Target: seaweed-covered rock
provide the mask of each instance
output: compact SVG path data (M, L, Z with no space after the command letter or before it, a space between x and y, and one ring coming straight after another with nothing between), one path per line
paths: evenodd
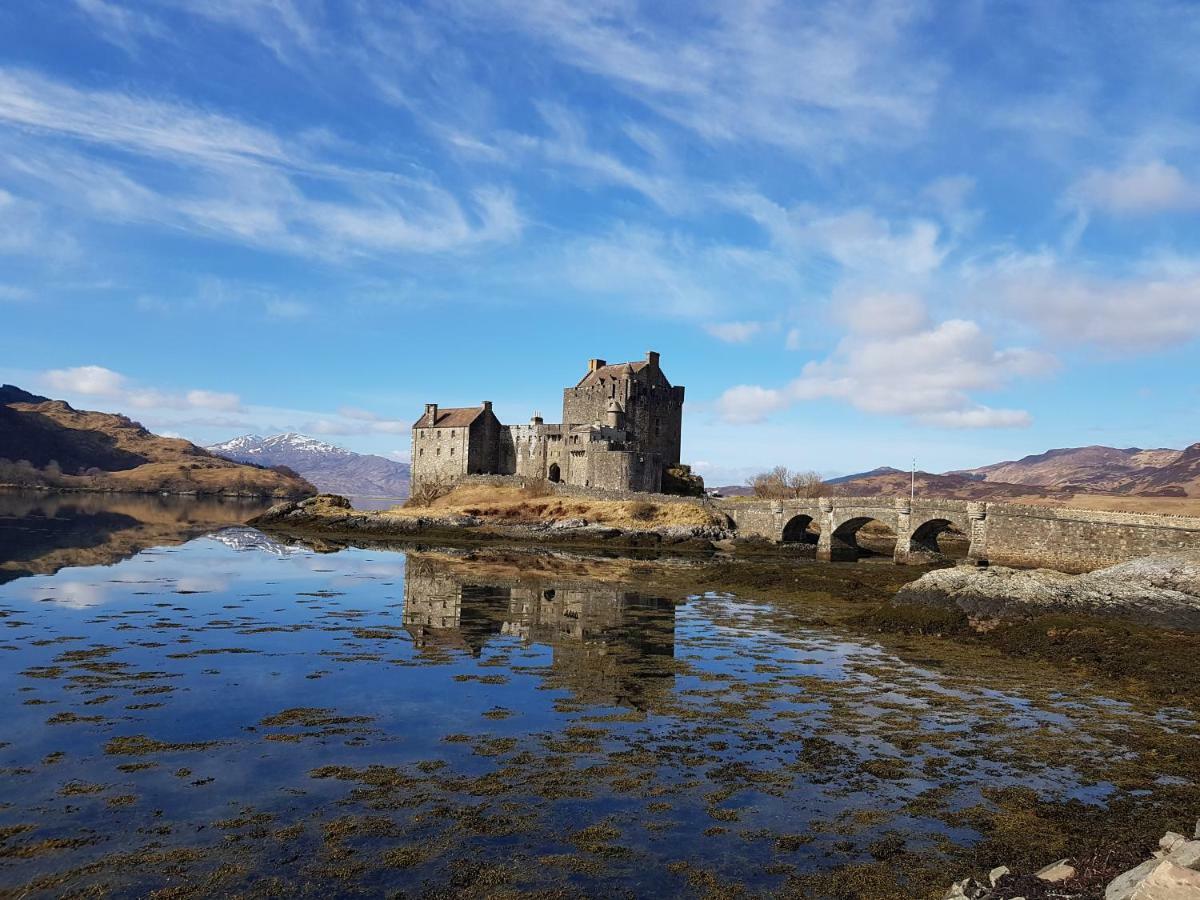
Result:
M1200 630L1200 552L1190 551L1169 555L1146 557L1081 575L1070 575L1046 569L1020 570L1003 567L976 569L963 566L932 571L902 588L893 600L897 604L955 606L970 616L981 619L1019 618L1057 612L1078 614L1119 616L1173 628Z

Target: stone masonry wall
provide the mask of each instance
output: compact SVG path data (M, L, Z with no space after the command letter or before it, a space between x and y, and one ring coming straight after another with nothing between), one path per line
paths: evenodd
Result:
M896 529L897 536L896 562L921 562L928 558L927 550L912 539L925 523L937 520L951 521L970 538L970 559L1003 565L1052 568L1067 572L1085 572L1142 556L1186 550L1200 550L1200 518L1135 514L1012 504L957 501L918 498L910 507L908 499L871 498L826 498L796 501L719 501L715 506L735 521L739 535L780 541L787 522L795 515L810 515L822 531L823 546L830 546L831 531L841 524L867 515Z
M450 480L468 472L470 444L470 436L468 428L443 428L424 427L412 429L412 470L411 475L413 483Z
M1074 573L1088 571L1142 556L1185 550L1200 550L1200 518L1147 515L989 503L986 511L985 547L986 557L990 563L1017 566L1041 566Z

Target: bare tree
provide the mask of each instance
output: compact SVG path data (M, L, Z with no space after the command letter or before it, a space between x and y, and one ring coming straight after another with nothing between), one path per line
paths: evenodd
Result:
M426 508L430 506L438 499L451 492L455 484L451 479L437 478L426 478L412 485L410 496L404 505L408 507L419 508Z
M777 466L770 470L751 477L748 481L755 497L766 499L779 499L812 498L832 495L836 490L825 482L816 471L790 471L786 466Z

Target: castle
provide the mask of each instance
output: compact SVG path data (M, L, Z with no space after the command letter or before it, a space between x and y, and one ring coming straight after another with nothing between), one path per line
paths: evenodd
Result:
M412 481L414 489L423 482L451 482L468 475L509 475L606 490L658 492L662 487L664 469L679 465L684 387L671 385L661 370L658 352L648 352L644 360L610 365L601 359L590 359L586 375L574 386L563 390L562 424L548 424L535 414L528 425L503 425L493 412L490 400L471 408L441 408L435 403L426 404L424 414L412 427Z

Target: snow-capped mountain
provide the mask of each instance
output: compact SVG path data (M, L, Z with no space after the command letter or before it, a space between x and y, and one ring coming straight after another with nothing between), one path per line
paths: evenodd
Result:
M244 435L206 448L213 454L240 462L247 462L269 467L283 465L295 470L323 491L349 496L403 498L409 494L409 466L380 456L360 454L302 434L290 433L270 436Z

